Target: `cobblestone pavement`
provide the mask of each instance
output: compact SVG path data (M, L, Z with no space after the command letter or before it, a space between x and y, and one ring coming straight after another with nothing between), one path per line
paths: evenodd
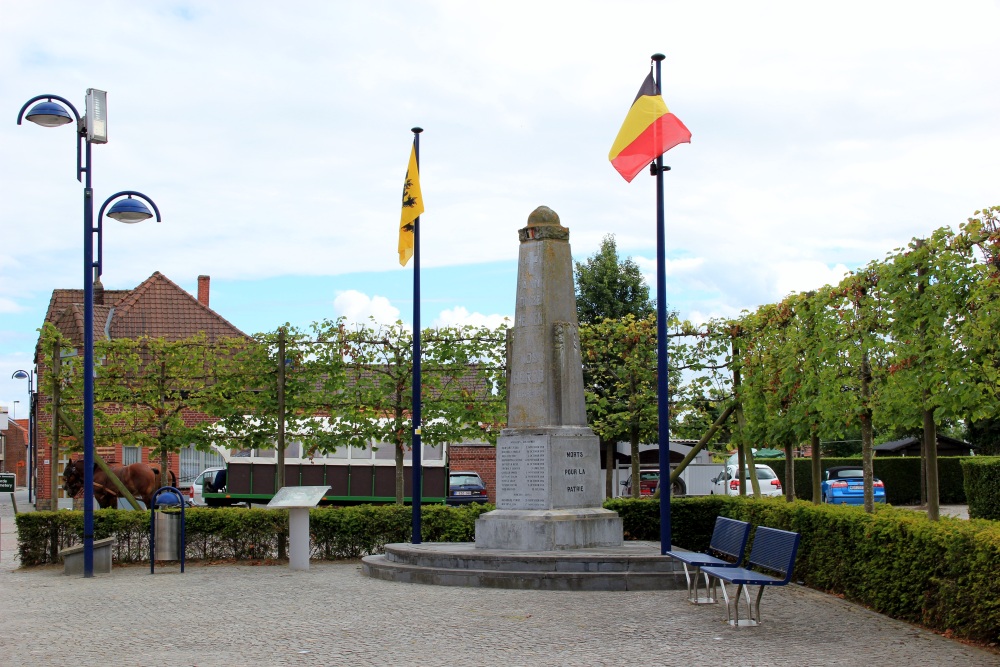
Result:
M689 606L682 592L562 592L453 588L394 583L362 577L358 562L314 563L308 571L294 573L285 566L189 565L182 575L175 564L159 568L154 576L143 566L116 567L112 574L88 579L64 576L59 566L18 570L5 541L0 573L0 665L234 667L365 665L654 665L908 665L1000 665L1000 655L974 648L874 613L834 597L794 585L767 591L762 601L763 626L736 630L726 625L722 606ZM0 528L7 534L13 527L9 505L0 504Z

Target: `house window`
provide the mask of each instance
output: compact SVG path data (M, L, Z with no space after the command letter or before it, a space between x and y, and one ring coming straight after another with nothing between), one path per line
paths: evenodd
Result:
M122 465L126 466L132 464L141 462L141 448L137 446L123 446L122 451Z

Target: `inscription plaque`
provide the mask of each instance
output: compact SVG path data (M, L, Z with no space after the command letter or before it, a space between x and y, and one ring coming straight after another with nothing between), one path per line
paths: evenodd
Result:
M497 509L544 509L548 508L549 488L548 472L549 452L547 437L529 437L506 438L497 444Z

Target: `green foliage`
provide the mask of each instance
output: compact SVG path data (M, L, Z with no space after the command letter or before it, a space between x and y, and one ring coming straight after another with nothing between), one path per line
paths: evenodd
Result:
M288 513L283 511L239 508L190 508L185 511L186 558L190 560L256 560L276 559L279 536L288 536ZM362 505L349 507L320 507L310 511L311 552L313 558L330 559L357 558L382 551L386 543L405 542L411 540L412 512L410 506L388 505ZM83 542L83 519L80 511L21 513L16 518L21 566L28 567L61 562L57 551ZM114 537L113 562L121 564L143 562L149 560L150 513L146 511L108 510L94 511L95 539ZM421 509L423 541L470 542L474 540L475 520L481 514L494 509L492 505L474 504L460 507L425 505Z
M639 320L654 314L654 307L649 295L649 289L637 264L630 258L619 260L614 235L606 235L602 241L600 249L584 263L577 262L575 266L576 298L579 323L596 323L608 319L620 319L630 314Z
M964 438L971 444L977 447L977 454L984 456L995 456L1000 455L1000 417L991 416L967 423Z
M872 515L857 507L815 505L801 501L790 503L774 498L755 500L736 497L709 496L671 501L671 520L674 545L702 552L708 545L716 516L722 515L749 522L755 527L763 525L797 532L802 536L792 579L831 594L839 594L884 614L964 638L993 642L1000 639L1000 558L1000 524L991 521L955 519L947 516L934 523L918 512L879 506ZM658 504L652 500L613 499L604 505L621 513L627 531L642 534L642 539L658 540Z
M961 463L964 476L964 483L965 493L968 499L970 517L1000 521L1000 461L1000 457L971 457L962 459Z
M916 457L880 457L873 458L873 475L885 484L886 502L891 505L914 505L920 503L920 459ZM944 504L963 504L967 502L963 484L962 463L970 457L943 457L938 459L940 502ZM800 458L793 461L795 468L795 495L797 499L812 501L812 487L811 460ZM825 472L829 467L849 465L861 467L863 461L857 457L824 457L821 461L821 471ZM772 466L784 486L785 469L783 465Z

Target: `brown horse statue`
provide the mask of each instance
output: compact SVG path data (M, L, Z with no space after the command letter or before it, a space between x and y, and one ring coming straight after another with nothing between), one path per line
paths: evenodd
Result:
M147 508L151 507L152 497L156 490L162 486L159 469L144 463L135 463L127 466L117 465L108 466L134 497L144 502ZM106 473L95 464L94 475L94 497L101 508L117 508L118 498L122 495L117 487L109 478ZM63 488L70 497L74 497L82 490L84 483L84 462L76 459L68 464L63 474L64 480ZM176 486L176 475L169 470L170 486Z

